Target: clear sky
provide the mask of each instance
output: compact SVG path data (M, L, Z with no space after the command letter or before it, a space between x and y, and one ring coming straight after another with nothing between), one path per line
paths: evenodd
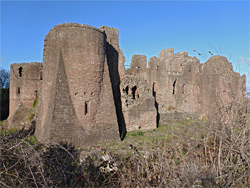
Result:
M226 56L233 65L235 70L240 72L249 74L250 70L250 27L249 10L250 4L248 0L244 1L5 1L1 0L1 43L0 66L4 68L9 69L10 64L15 62L19 63L24 62L42 62L43 42L45 36L54 25L71 22L91 25L98 28L102 25L118 28L120 32L120 47L123 49L126 60L125 65L129 65L133 54L141 54L146 55L148 59L153 56L157 56L162 49L174 47L175 52L188 51L190 56L197 56L202 62L206 62L210 56L208 51L210 51L215 55L221 55ZM198 52L202 54L199 57ZM195 48L196 52L192 51Z

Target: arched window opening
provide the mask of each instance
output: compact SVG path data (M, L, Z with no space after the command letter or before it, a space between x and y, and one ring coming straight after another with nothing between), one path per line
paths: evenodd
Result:
M156 67L156 70L160 69L159 68L158 64Z
M137 86L134 86L132 89L132 99L138 99L139 97Z
M175 86L176 88L177 79L175 79L173 85L173 93L174 95L176 91L174 90L176 90Z
M22 77L22 73L23 69L21 66L18 70L19 72L19 77Z

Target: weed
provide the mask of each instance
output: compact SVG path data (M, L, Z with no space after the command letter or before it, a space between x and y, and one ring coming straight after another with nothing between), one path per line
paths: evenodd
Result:
M37 105L39 100L39 94L38 96L34 101L32 105L33 108L36 108Z
M30 121L34 118L35 114L34 112L30 112L28 115L28 120L30 120Z
M38 145L39 142L38 141L35 136L30 136L26 138L25 141L26 141L32 145L36 146L34 145Z

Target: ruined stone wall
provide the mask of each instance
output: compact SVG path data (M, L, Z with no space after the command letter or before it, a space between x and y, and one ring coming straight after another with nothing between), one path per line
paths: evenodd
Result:
M119 33L118 29L110 27L104 26L100 26L100 30L106 35L106 52L107 62L109 70L109 75L111 80L112 86L112 90L116 109L116 113L117 119L119 125L119 129L120 135L124 134L127 132L123 111L122 113L122 108L120 87L120 82L123 78L125 73L124 62L125 62L125 58L123 54L123 52L119 46Z
M245 75L240 76L240 74L233 71L232 65L225 57L219 56L212 56L206 63L202 63L195 57L189 57L187 52L174 53L174 49L170 49L162 50L158 57L153 57L149 60L146 77L145 75L147 64L145 56L139 55L135 55L132 57L131 66L127 71L127 75L133 75L147 81L155 98L155 106L158 114L157 118L160 123L164 123L171 118L182 117L203 117L215 119L219 119L221 108L228 106L233 102L238 102L245 98L246 92L246 80ZM137 87L141 87L138 84Z
M128 131L132 131L141 129L142 130L151 130L157 128L157 120L156 101L153 95L152 90L152 86L148 80L147 67L147 61L146 56L142 55L133 55L131 62L130 69L127 70L125 75L120 85L121 93L122 108L126 125Z
M11 64L10 71L10 107L9 118L13 115L21 103L26 107L28 108L32 108L32 105L34 101L38 96L39 95L39 91L42 79L42 64L40 63L19 63L21 64L13 63L15 64Z
M91 26L78 24L60 24L51 29L45 39L43 63L44 63L44 77L41 96L39 102L39 114L36 132L35 133L39 140L46 142L54 142L65 141L70 142L79 147L100 142L104 140L115 139L119 137L118 130L118 126L115 112L115 108L111 86L107 61L105 53L106 43L106 37L102 31Z
M190 57L187 52L174 53L174 48L162 50L158 56L150 58L147 66L147 57L143 55L133 55L131 62L131 67L125 71L124 66L125 58L119 44L119 31L115 28L103 26L99 29L86 25L69 23L57 25L49 32L44 41L43 65L39 63L12 64L10 76L10 117L15 112L21 102L25 107L31 108L32 104L39 94L38 117L35 134L41 142L70 142L76 146L83 147L107 140L118 139L124 133L138 129L147 130L156 128L159 123L164 123L171 118L188 117L194 117L219 118L221 109L228 106L234 102L240 102L246 96L246 77L234 72L231 63L223 56L212 56L206 63L202 63L195 57Z

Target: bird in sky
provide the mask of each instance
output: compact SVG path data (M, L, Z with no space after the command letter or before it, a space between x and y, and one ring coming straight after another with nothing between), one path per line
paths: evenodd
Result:
M210 55L212 55L214 54L210 51L208 51Z

